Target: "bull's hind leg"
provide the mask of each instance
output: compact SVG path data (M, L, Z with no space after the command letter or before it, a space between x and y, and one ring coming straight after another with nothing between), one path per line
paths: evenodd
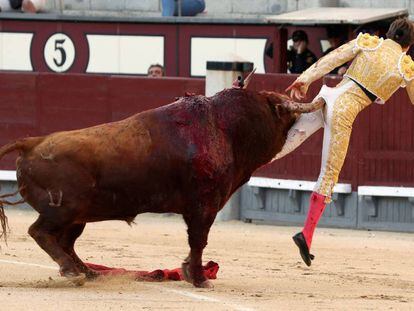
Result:
M85 227L85 224L72 224L65 228L58 240L59 245L62 247L65 252L71 256L75 263L79 271L85 274L88 279L92 279L97 278L98 274L86 266L83 261L79 258L74 249L74 245L77 239L82 233Z
M59 265L61 274L68 277L78 276L80 272L71 256L65 252L65 250L59 245L58 241L58 237L62 234L66 224L59 223L55 219L47 218L42 215L40 215L36 222L31 225L28 231L30 235L45 252Z
M188 227L188 236L190 248L191 248L189 256L185 260L182 266L183 273L185 280L193 284L194 286L199 287L209 288L213 287L212 283L204 276L202 265L202 257L203 251L207 244L209 230L216 216L216 212L202 213L189 216L184 216L184 219Z

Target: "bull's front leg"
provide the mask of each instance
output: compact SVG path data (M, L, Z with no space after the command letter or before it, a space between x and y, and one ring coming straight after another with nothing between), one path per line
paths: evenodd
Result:
M183 275L186 281L192 283L195 287L208 288L212 288L213 284L204 275L202 265L202 257L203 251L207 244L208 234L216 216L217 212L205 211L200 211L200 213L184 216L184 219L188 227L188 239L191 250L189 255L185 260L182 266Z
M84 273L88 279L95 279L99 274L87 267L75 252L74 247L76 241L82 233L85 227L85 223L81 224L73 224L68 226L64 229L62 233L58 239L58 244L62 247L65 252L71 256L75 264L80 272Z

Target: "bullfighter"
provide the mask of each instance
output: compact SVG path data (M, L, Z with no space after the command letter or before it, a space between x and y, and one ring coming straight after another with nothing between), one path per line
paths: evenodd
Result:
M288 133L287 140L281 152L277 154L275 159L279 159L291 152L317 130L324 126L321 171L310 200L308 214L302 231L292 237L298 247L303 260L309 267L314 257L310 252L314 231L327 203L331 202L331 194L336 183L345 159L349 143L353 123L358 114L373 102L384 103L401 87L406 87L410 100L414 104L414 61L406 53L414 41L414 25L407 18L401 18L394 21L390 26L385 39L365 33L360 33L357 38L341 46L319 60L297 78L288 88L292 98L301 99L306 95L309 85L340 65L351 61L350 66L341 82L334 88L323 86L316 98L323 98L326 104L321 109L309 114L302 114Z

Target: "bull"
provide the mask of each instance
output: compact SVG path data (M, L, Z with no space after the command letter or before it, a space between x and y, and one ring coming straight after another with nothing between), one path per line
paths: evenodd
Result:
M136 114L123 120L78 130L58 132L46 136L23 138L0 148L0 158L11 151L19 151L16 166L18 189L23 199L39 213L37 220L30 226L28 233L47 254L59 265L61 274L67 277L85 276L93 279L96 275L75 253L74 246L76 239L82 234L86 223L109 220L120 220L131 223L139 213L181 213L187 226L190 253L182 265L185 280L197 287L212 287L202 272L202 253L207 244L208 234L217 214L236 190L247 181L256 169L272 160L281 149L286 139L287 133L300 113L320 108L320 101L310 105L294 103L276 93L249 91L242 87L223 90L212 97L198 96L185 96L166 106ZM0 218L2 226L2 233L6 239L7 221L3 205L10 203L4 194L0 199Z

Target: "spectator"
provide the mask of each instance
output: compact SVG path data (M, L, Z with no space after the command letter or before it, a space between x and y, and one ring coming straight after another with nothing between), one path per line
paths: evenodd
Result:
M164 67L161 65L157 63L158 64L153 64L149 66L147 73L149 74L146 76L150 77L155 78L160 78L164 76L165 76L165 74Z
M27 13L36 13L44 9L46 2L46 0L0 0L0 7L1 11L5 11L20 10Z
M205 10L205 0L162 0L162 16L178 16L180 12L178 5L181 3L181 16L194 16L201 13Z
M314 53L308 49L308 37L306 33L302 30L295 30L292 35L293 46L291 46L287 53L288 67L290 73L301 73L311 66L317 59Z
M346 42L342 35L344 31L341 27L337 26L332 26L334 27L328 27L327 30L327 35L330 46L324 53L323 56L327 55L328 54ZM329 74L334 74L342 76L344 75L348 67L346 63L332 70Z

